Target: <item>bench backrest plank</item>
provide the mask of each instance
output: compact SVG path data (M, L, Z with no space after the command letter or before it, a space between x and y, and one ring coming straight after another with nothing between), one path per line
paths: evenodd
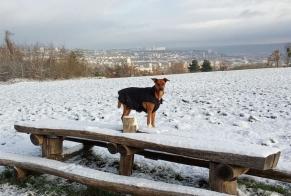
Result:
M115 130L98 127L98 125L87 124L83 122L71 121L45 120L44 121L30 122L19 122L15 124L15 128L17 131L35 134L63 136L76 137L95 140L100 140L124 145L132 147L161 151L210 161L240 166L253 169L264 170L274 168L277 164L281 152L278 149L264 146L225 141L213 140L208 140L198 141L197 139L193 138L180 137L171 135L159 134L135 133L122 133Z
M135 194L136 195L182 195L184 196L193 195L203 196L226 195L224 194L210 191L203 189L159 182L133 177L122 176L110 173L108 173L88 168L79 165L41 158L16 154L0 152L0 165L15 166L24 169L53 175L61 177L88 185L97 187L105 190L112 191Z

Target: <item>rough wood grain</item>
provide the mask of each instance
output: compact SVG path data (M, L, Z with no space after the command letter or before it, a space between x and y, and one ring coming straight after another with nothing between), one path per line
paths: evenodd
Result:
M42 157L45 157L50 159L61 160L63 159L63 138L60 136L45 136L43 140L42 149Z
M265 170L270 169L275 167L278 159L280 155L280 152L272 153L267 156L261 156L259 157L247 155L234 154L226 152L221 152L201 150L183 147L178 147L174 145L164 144L152 142L150 140L146 141L142 139L142 135L139 133L141 137L132 138L127 134L118 133L117 131L113 133L109 131L108 133L102 131L98 132L98 130L91 131L77 130L58 129L40 128L33 127L33 122L31 125L27 126L16 124L15 129L20 132L30 133L37 134L44 134L61 136L70 137L77 137L85 139L102 141L125 145L128 146L137 148L153 150L165 152L192 158L205 160L233 165L260 170ZM146 137L151 137L151 134L147 134Z

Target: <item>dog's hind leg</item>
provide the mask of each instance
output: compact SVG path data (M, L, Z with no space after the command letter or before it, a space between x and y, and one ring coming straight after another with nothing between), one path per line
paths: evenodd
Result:
M123 107L123 113L121 117L121 119L122 121L124 116L128 116L130 114L131 110L130 108L123 104L122 103Z

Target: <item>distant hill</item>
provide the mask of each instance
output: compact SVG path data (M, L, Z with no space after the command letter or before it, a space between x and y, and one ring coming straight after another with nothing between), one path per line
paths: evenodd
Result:
M272 44L255 44L239 45L219 46L214 47L210 47L208 48L218 52L226 55L243 56L263 56L270 55L275 49L279 49L281 52L285 50L284 49L286 43L276 43Z

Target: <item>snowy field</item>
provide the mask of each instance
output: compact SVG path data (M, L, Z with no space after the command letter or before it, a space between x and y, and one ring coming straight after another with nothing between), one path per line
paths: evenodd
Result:
M280 148L282 152L278 168L291 168L291 68L282 68L280 69L267 69L221 72L201 73L167 76L170 81L167 85L163 103L157 113L156 122L157 129L164 134L176 134L195 138L204 137L243 142L247 144L256 144ZM27 134L16 133L13 127L15 121L30 121L47 118L76 120L114 124L121 127L120 117L122 112L117 107L117 91L123 88L131 86L141 87L152 86L154 82L148 77L139 77L135 78L107 79L89 79L43 82L20 82L12 84L0 83L0 145L1 151L35 155L40 155L40 149L32 145ZM203 180L207 181L208 169L198 168L160 161L152 161L137 157L137 168L133 175L156 180L162 180L167 182L198 186ZM118 157L109 154L103 149L96 148L95 152L99 159L89 163L80 158L70 160L102 170L117 173L116 164ZM137 117L140 127L146 127L146 120L145 113L131 113ZM15 187L8 185L0 185L0 191L10 193L16 191ZM179 174L183 180L172 178ZM97 164L98 161L102 160L103 164ZM287 188L291 185L283 184ZM241 195L246 191L242 189Z

